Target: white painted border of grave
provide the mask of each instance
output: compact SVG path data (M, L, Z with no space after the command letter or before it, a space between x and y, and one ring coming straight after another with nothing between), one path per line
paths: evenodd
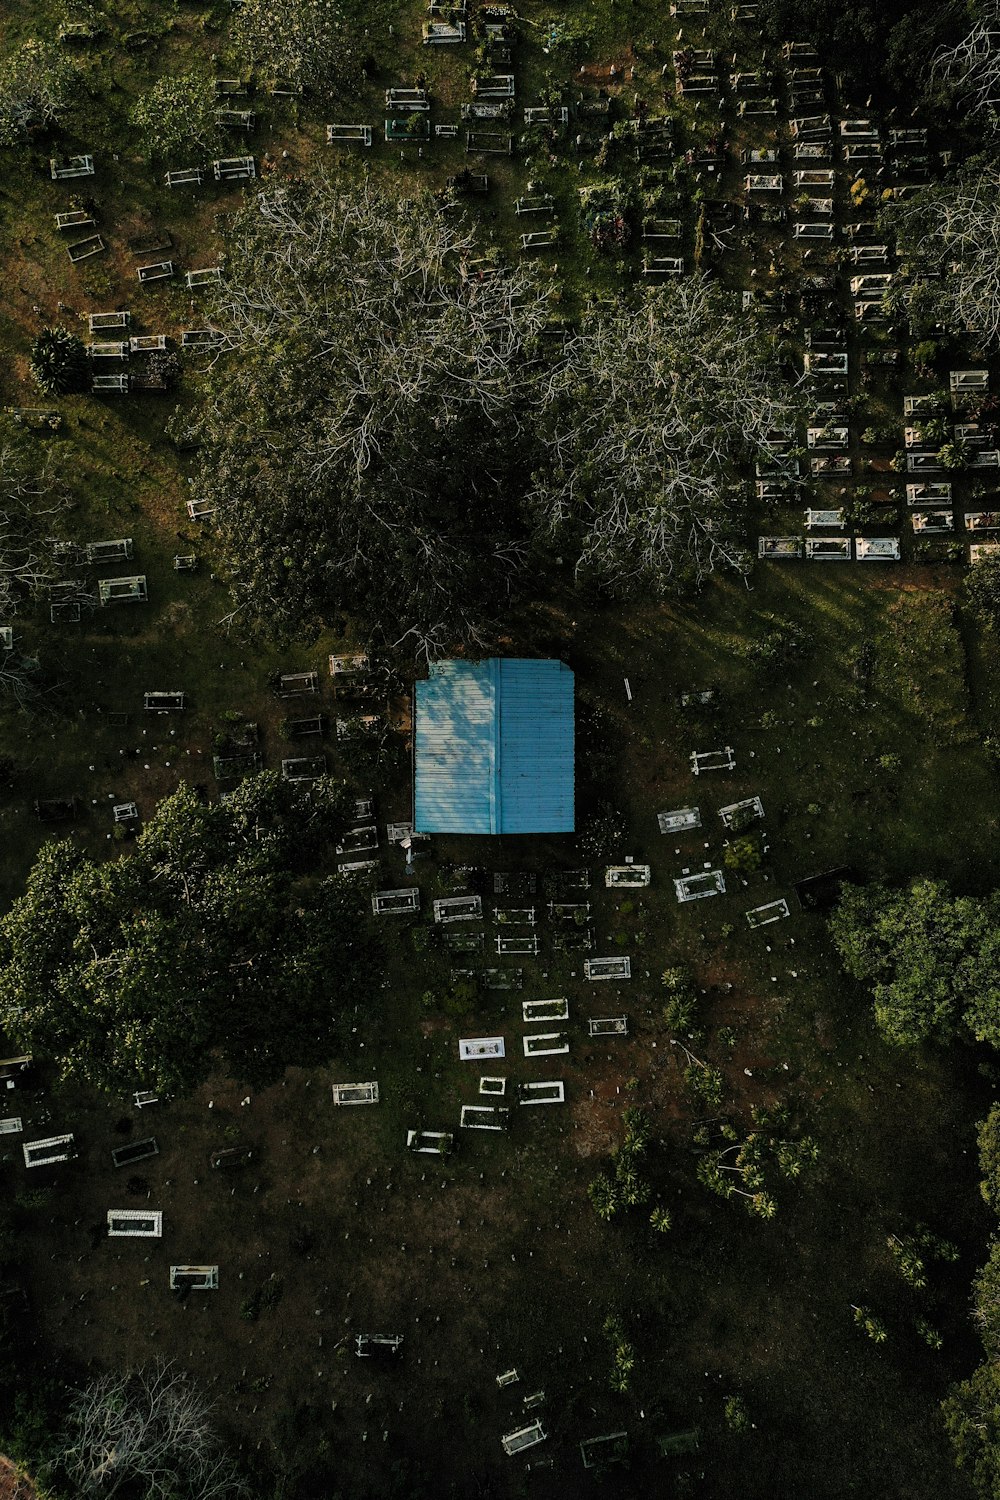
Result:
M495 939L496 952L498 956L538 956L540 949L539 937L527 934L519 935L502 935L498 934Z
M0 1120L0 1135L22 1133L22 1121L21 1117L8 1117Z
M649 886L651 879L651 867L646 864L631 864L605 867L605 887L610 888L635 888Z
M218 1265L190 1266L178 1265L170 1267L169 1280L170 1290L178 1290L178 1277L184 1277L183 1285L194 1291L218 1290Z
M371 1357L375 1348L387 1348L394 1356L403 1343L404 1335L385 1335L360 1333L355 1336L355 1352L358 1357Z
M506 1097L507 1077L481 1076L479 1082L479 1092L481 1096Z
M509 1109L477 1105L463 1105L461 1109L460 1128L501 1132L507 1129L509 1117Z
M548 1437L539 1419L533 1423L516 1430L502 1437L501 1441L505 1452L509 1456L513 1456L539 1444Z
M519 1085L519 1106L535 1106L565 1103L565 1083L561 1080L544 1081L523 1083Z
M433 903L433 914L435 923L443 924L458 921L471 921L482 920L482 899L477 895L436 898Z
M702 826L700 809L696 807L687 807L669 811L665 811L657 814L659 830L661 834L675 833L687 830L697 829Z
M732 747L727 746L722 749L705 752L691 752L689 759L693 774L697 776L705 772L717 770L734 770L736 765L735 752Z
M570 1049L569 1041L565 1039L565 1034L560 1032L530 1034L522 1037L523 1051L525 1058L567 1054ZM540 1045L554 1042L555 1045Z
M725 879L722 871L714 869L700 871L674 880L676 898L679 904L707 898L726 893ZM709 889L698 889L697 885L707 882Z
M744 913L752 930L790 916L790 911L787 900L783 897L748 911Z
M544 1021L569 1020L569 1006L568 999L563 996L551 999L537 1000L526 1000L522 1002L522 1022L526 1024Z
M407 1148L415 1154L431 1154L445 1157L454 1147L454 1135L450 1132L438 1132L414 1129L408 1129L406 1141ZM418 1144L418 1142L434 1142L438 1144Z
M74 1148L74 1136L70 1133L23 1144L24 1161L27 1168L33 1168L70 1160L76 1154ZM31 1160L31 1153L45 1148L52 1148L52 1153L39 1160ZM64 1148L57 1151L56 1148Z
M487 1058L503 1058L505 1054L505 1041L503 1037L461 1038L458 1043L459 1057L462 1061L477 1061Z
M109 1210L107 1214L108 1230L108 1237L145 1237L162 1238L162 1211L122 1210ZM153 1227L149 1229L133 1228L113 1228L114 1224L140 1223L145 1221L151 1221Z
M752 809L758 818L763 819L764 815L763 805L760 797L756 795L723 807L718 810L718 814L726 828L731 827L734 814L744 809Z
M351 1106L375 1104L379 1102L379 1084L375 1081L369 1082L332 1084L332 1090L333 1102L335 1106Z
M588 1018L588 1036L593 1037L611 1035L628 1035L628 1029L627 1017L623 1015L618 1017L598 1018Z
M585 976L588 981L615 980L631 980L631 959L627 956L620 957L614 956L584 960L584 968Z
M372 911L374 915L405 915L418 913L420 908L420 890L416 887L377 891L372 896Z

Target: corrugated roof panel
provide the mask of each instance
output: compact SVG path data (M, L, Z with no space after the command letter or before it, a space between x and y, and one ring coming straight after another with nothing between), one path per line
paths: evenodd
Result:
M455 661L433 664L428 680L416 684L414 825L419 831L469 833L531 833L572 831L574 826L574 678L562 662L497 658L478 663Z

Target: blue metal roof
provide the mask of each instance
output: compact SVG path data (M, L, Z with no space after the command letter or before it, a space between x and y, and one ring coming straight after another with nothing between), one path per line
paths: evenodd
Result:
M574 828L574 676L560 661L494 658L481 662L458 660L432 663L429 677L415 686L414 779L414 826L416 831L476 834L572 832Z

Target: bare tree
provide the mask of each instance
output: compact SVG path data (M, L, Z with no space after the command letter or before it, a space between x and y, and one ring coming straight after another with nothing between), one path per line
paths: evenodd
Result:
M1000 5L992 0L981 8L975 24L962 40L952 47L939 49L931 60L931 80L947 85L964 105L971 116L984 118L995 130L1000 109Z
M131 1371L107 1374L76 1393L70 1405L68 1431L58 1462L85 1495L113 1496L126 1487L146 1500L218 1500L241 1493L242 1487L210 1424L211 1408L186 1376L171 1363L160 1361Z
M642 585L661 593L686 583L699 583L721 564L745 573L750 559L737 537L745 513L747 486L740 466L785 450L801 404L792 389L781 380L762 331L751 316L739 314L736 301L699 275L652 294L637 310L625 309L593 322L566 346L565 356L549 373L542 399L541 440L544 456L530 501L544 530L577 551L577 569L618 590Z
M533 365L548 303L533 272L480 259L467 226L426 197L397 202L369 183L318 178L257 193L236 221L212 320L224 334L206 383L198 492L212 502L244 621L297 627L344 607L360 615L384 641L411 641L419 653L435 655L459 638L476 642L481 618L493 616L523 557L525 537L517 502L526 475Z
M0 623L10 624L20 611L51 595L52 588L59 589L61 574L58 559L59 543L51 532L68 503L65 488L46 463L39 463L25 442L23 435L12 424L0 424ZM45 690L56 685L46 682L36 660L16 648L0 652L0 698L9 698L21 709L34 709L41 704Z
M956 332L969 331L993 349L1000 343L1000 172L993 168L981 168L958 182L932 186L914 197L888 206L884 218L896 235L901 255L900 271L886 300L891 312L905 311L915 331L937 323Z
M30 40L0 63L0 145L12 145L29 138L33 132L57 123L71 103L76 70L66 57L52 44Z

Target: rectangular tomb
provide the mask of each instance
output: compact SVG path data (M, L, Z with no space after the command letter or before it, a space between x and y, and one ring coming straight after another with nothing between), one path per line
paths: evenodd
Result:
M558 1032L525 1035L522 1039L525 1058L566 1054L570 1051L569 1043L564 1033Z
M675 833L687 830L697 829L701 827L701 816L699 807L687 807L669 811L665 811L657 814L658 825L661 834Z
M420 908L420 890L416 887L375 892L372 897L372 912L376 915L417 914Z
M547 1081L523 1083L518 1086L518 1104L523 1106L559 1104L565 1102L565 1084L560 1079Z
M218 1266L182 1266L170 1266L169 1282L170 1290L189 1290L206 1291L218 1289Z
M503 1058L505 1054L505 1042L503 1037L483 1037L460 1039L458 1044L460 1061L478 1061L489 1058Z
M522 1001L522 1022L527 1023L549 1021L566 1020L569 1016L569 1007L568 1000L563 997L549 999Z
M588 1018L588 1035L592 1037L612 1035L628 1035L627 1017L623 1015L618 1017L600 1018Z
M341 1106L374 1104L379 1102L379 1086L376 1081L360 1083L345 1083L332 1085L333 1105Z
M507 1129L509 1118L509 1109L490 1106L462 1105L459 1127L466 1129L474 1129L501 1132Z
M76 1156L74 1137L71 1133L24 1144L22 1148L26 1167L35 1167L67 1161Z
M127 1210L109 1210L107 1216L109 1237L145 1237L162 1238L162 1213L159 1211Z
M146 1138L112 1150L112 1160L114 1168L120 1168L159 1154L156 1138Z
M725 893L726 889L723 873L719 870L708 870L674 880L677 901L681 903L702 899Z
M631 962L630 957L605 957L586 960L584 964L585 977L590 981L607 980L629 980L631 976Z
M609 888L633 888L649 886L651 878L651 867L647 864L637 864L632 863L618 866L610 866L605 869L605 885Z
M409 1150L416 1154L430 1154L445 1156L450 1153L454 1145L454 1135L449 1132L439 1132L411 1129L407 1133L406 1145Z

